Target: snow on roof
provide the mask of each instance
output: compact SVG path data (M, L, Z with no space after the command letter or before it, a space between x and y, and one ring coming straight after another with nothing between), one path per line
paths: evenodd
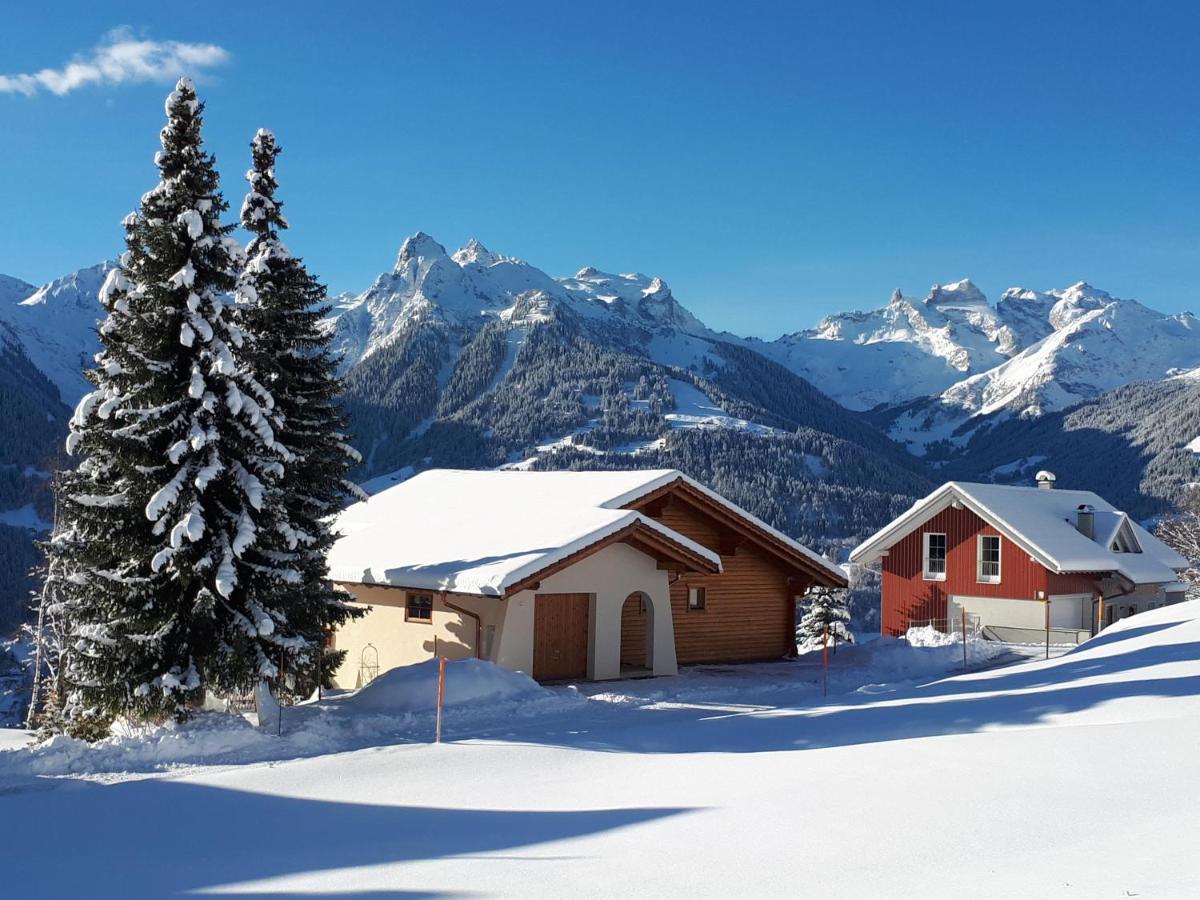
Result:
M920 524L958 500L994 526L1054 572L1117 572L1137 584L1167 583L1177 581L1177 570L1187 567L1187 561L1094 492L960 482L949 482L922 500L855 549L849 558L858 563L870 562ZM1110 543L1126 522L1141 548L1141 553L1115 552ZM1076 528L1079 506L1090 506L1094 510L1096 539L1089 538Z
M330 552L330 577L337 581L372 583L500 596L514 584L579 550L635 523L647 526L720 567L719 555L636 511L611 508L616 499L644 494L680 475L672 470L621 472L546 472L428 470L347 509L335 519L335 530L342 535Z
M329 555L332 580L501 596L508 588L579 550L637 522L720 567L720 555L655 520L623 507L676 480L686 483L840 580L845 576L832 563L678 471L664 470L576 472L567 471L537 472L506 470L428 470L347 509L335 520L335 530L342 534Z

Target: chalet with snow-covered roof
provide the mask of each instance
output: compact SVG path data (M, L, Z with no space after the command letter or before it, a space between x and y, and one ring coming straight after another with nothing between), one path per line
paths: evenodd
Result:
M839 567L675 470L584 472L476 471L432 470L417 475L345 510L335 522L340 536L330 554L331 578L371 612L339 628L333 642L348 653L335 678L340 687L354 687L391 668L441 656L482 658L546 681L675 674L678 664L774 659L794 654L795 601L812 585L846 586Z
M849 558L856 564L880 564L883 578L881 631L887 635L902 635L914 623L943 623L952 628L964 614L999 639L1020 640L1045 631L1048 621L1057 641L1075 642L1097 632L1115 619L1184 599L1185 586L1178 579L1188 562L1123 513L1089 490L1056 490L1054 473L1040 472L1036 487L950 482L932 493L855 549Z

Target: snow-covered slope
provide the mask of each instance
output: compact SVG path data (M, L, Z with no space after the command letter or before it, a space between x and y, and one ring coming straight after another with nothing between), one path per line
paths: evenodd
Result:
M89 748L62 738L46 747L0 753L0 819L18 824L5 835L5 889L13 896L165 897L186 894L539 897L945 897L1188 898L1200 895L1195 839L1200 793L1195 754L1200 737L1200 603L1149 611L1122 621L1068 655L917 684L898 684L879 662L886 638L834 655L829 699L822 700L817 661L690 671L679 677L570 688L449 708L443 745L431 745L432 713L324 715L324 727L297 728L303 709L284 709L283 735L257 733L241 720L156 729ZM427 684L421 685L426 711L434 702ZM130 865L131 834L136 836L137 865ZM171 760L202 765L171 769Z
M71 273L36 289L15 279L0 277L0 321L19 344L30 361L55 384L65 404L72 406L89 388L81 374L99 348L95 327L103 313L98 302L98 292L112 263L106 262Z

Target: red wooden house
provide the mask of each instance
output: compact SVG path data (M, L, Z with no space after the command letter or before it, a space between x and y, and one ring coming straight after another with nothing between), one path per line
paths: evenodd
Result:
M1091 491L1055 490L1053 473L1041 472L1037 488L953 482L943 485L854 550L849 559L858 564L879 564L882 571L882 633L901 636L915 623L951 628L966 612L972 623L992 630L993 636L1019 640L1027 632L1044 632L1048 615L1057 640L1080 640L1122 616L1184 599L1179 573L1188 563L1131 519Z

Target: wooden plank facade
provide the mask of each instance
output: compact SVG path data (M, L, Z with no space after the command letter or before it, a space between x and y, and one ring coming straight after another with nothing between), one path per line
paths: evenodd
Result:
M785 566L750 540L715 521L685 499L668 494L669 502L649 505L641 511L683 535L720 553L723 572L716 575L683 577L673 581L670 591L677 660L679 664L747 661L777 659L795 653L795 602L811 584L813 576ZM701 611L687 607L689 587L705 588L705 605Z
M947 619L947 599L952 595L1035 601L1041 595L1090 593L1096 589L1095 577L1084 575L1061 575L1050 572L1007 538L1000 536L1001 573L999 582L979 581L977 540L980 535L1001 535L999 531L967 508L947 508L892 545L883 560L882 613L881 631L884 635L902 636L913 622ZM947 550L945 580L932 580L924 578L924 538L925 533L945 533Z

